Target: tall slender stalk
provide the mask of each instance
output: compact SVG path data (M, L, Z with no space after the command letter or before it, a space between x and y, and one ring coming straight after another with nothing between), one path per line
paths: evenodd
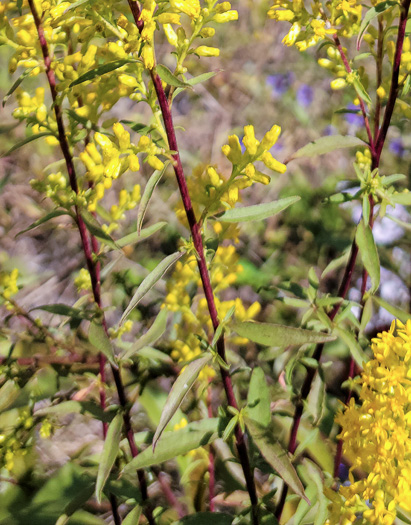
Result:
M214 331L218 329L219 323L218 314L206 261L200 225L195 215L188 189L180 156L170 106L160 78L154 67L150 73L160 107L167 136L169 148L173 153L173 166L194 245L197 255L197 262L204 292ZM253 472L250 463L244 434L238 424L235 429L236 446L244 475L252 507L252 517L254 525L259 523L257 510L258 500ZM220 366L220 372L228 404L238 410L238 405L234 393L232 381L228 370ZM141 13L138 4L135 0L128 0L136 25L140 32L143 30L144 24L140 17ZM224 334L220 336L216 345L219 356L226 362Z
M400 8L401 10L391 81L390 91L381 129L378 125L377 114L374 124L374 136L372 136L369 120L365 108L364 103L360 97L360 105L369 141L369 147L371 154L371 170L378 168L382 151L398 95L399 80L399 73L407 19L411 0L403 0ZM297 435L303 412L303 402L307 399L316 371L314 367L309 367L295 409L288 447L289 453L294 453L297 446ZM359 250L354 239L352 244L350 257L345 269L344 275L338 293L338 297L345 298L349 289ZM383 40L381 23L380 22L377 56L377 83L381 84L382 64L378 67L378 61L381 54ZM337 34L333 36L336 46L340 52L347 74L352 71ZM281 517L289 487L284 484L276 512L277 520ZM318 362L321 358L324 344L318 344L312 357ZM341 307L342 301L336 304L328 316L332 322ZM335 460L335 467L338 467L342 452L342 442L337 443L337 454ZM370 208L369 225L373 226L373 212L375 203L370 196ZM362 285L362 299L365 292L367 274L364 269ZM350 365L350 374L354 373L353 361ZM378 108L378 120L381 109ZM377 107L380 102L378 98Z
M47 42L42 24L33 0L27 0L36 26L43 57L52 98L58 131L59 142L65 161L71 188L74 193L78 194L78 184L72 156L65 131L61 107L57 99L56 79L51 64L51 59ZM93 252L98 253L98 244L96 239L92 236L90 241L85 223L76 204L75 211L76 221L80 235L87 266L91 280L94 300L101 309L100 277L99 264L93 261ZM123 409L123 419L125 431L132 457L138 456L138 450L134 440L127 400L119 369L111 366L111 369L119 398L120 404ZM148 499L147 484L144 471L139 469L137 473L143 502L147 503ZM113 516L116 525L121 523L117 508L116 498L111 494L110 501L112 506ZM145 514L150 525L155 524L150 506L146 505ZM103 378L104 376L105 358L100 357L100 372L103 368ZM103 329L108 333L106 321L103 315ZM105 403L105 396L100 395L101 402ZM105 435L106 428L102 427Z

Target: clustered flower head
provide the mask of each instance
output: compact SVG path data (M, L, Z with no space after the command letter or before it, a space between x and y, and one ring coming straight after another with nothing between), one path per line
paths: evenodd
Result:
M351 398L349 406L335 418L342 428L339 438L344 442L343 452L352 464L349 475L350 484L339 488L338 494L326 493L332 499L330 524L341 523L372 523L386 525L390 525L396 520L396 507L411 512L411 319L405 324L397 320L392 323L390 330L379 334L372 342L373 359L366 363L361 377L356 380L360 388L360 405ZM367 474L365 478L356 481L354 477L355 468Z
M4 271L0 271L0 298L2 298L7 308L9 308L10 304L7 299L9 299L18 292L18 288L17 281L19 274L18 269L14 268L11 272Z
M339 34L343 36L351 36L357 33L360 27L362 6L357 0L332 0L326 3L327 10L325 10L322 2L316 0L310 4L311 8L311 13L305 6L304 0L274 0L274 4L268 12L268 16L273 19L279 21L285 21L292 24L288 34L283 38L283 43L288 46L295 45L299 51L304 51L338 30Z
M205 350L202 341L211 341L214 332L206 300L199 291L201 284L195 255L187 255L186 261L177 261L173 274L167 283L168 293L164 303L164 307L179 314L178 322L175 326L176 337L172 344L171 356L178 362L188 362L198 356ZM233 245L219 246L210 265L210 275L212 287L215 292L220 292L235 283L238 275L242 268L239 262L239 257ZM256 302L247 308L239 298L226 301L215 298L216 305L220 321L224 318L231 308L235 307L234 318L238 321L250 320L256 317L262 307ZM214 377L215 373L211 367L207 367L200 372L199 381ZM233 344L244 344L248 341L241 338L230 337Z

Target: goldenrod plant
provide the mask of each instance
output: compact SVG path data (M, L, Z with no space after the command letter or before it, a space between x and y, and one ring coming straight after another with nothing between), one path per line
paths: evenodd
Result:
M404 299L387 300L381 288L387 266L410 294L409 245L401 237L409 228L407 208L411 203L405 172L411 79L409 0L302 2L298 0L220 2L213 0L115 0L103 3L92 0L15 0L0 5L0 61L9 65L3 107L12 124L6 124L5 175L0 191L26 191L41 212L35 221L14 231L16 244L47 228L53 238L47 277L64 270L68 292L45 297L32 291L39 279L32 266L20 263L8 241L0 254L0 524L211 524L222 525L411 523L410 347L411 317ZM231 91L235 123L208 156L194 149L189 131L197 130L195 111L186 131L174 122L181 101L203 97L214 111L227 111L217 100ZM320 103L322 114L346 118L347 133L330 130L301 146L293 117L312 136L309 111L316 89L299 79L294 102L287 96L299 60L306 60L329 94ZM276 73L269 50L259 56L259 73L271 72L264 81L248 74L252 60L241 70L233 65L240 35L251 51L253 41L276 46L275 56L290 52L286 72ZM263 84L273 90L258 106L260 119L240 107L238 92L250 86L251 99L264 93ZM377 242L374 233L388 222L401 229L400 241ZM28 147L37 152L23 174L11 169ZM307 157L315 160L321 183L303 173ZM385 160L387 138L393 128L399 137ZM381 311L396 319L389 328L378 324ZM77 448L65 447L65 430ZM330 152L336 160L333 167L324 160ZM212 64L224 59L225 72ZM280 115L282 96L288 115ZM46 452L60 451L52 462ZM274 107L274 121L265 121Z

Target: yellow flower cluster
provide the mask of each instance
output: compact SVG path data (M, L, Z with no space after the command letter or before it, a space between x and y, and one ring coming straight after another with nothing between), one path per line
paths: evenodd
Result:
M165 300L164 305L168 309L180 314L179 322L175 325L176 339L173 343L172 358L179 362L189 362L205 350L200 341L211 341L214 334L206 299L200 294L199 289L201 282L197 267L197 262L194 255L190 255L184 262L178 261L171 277L167 284L168 293ZM239 258L234 246L219 246L209 267L211 282L214 291L220 292L235 283L238 273L242 271L242 267L238 263ZM215 296L215 300L219 318L223 319L232 307L235 307L234 318L238 321L255 318L261 307L257 302L246 308L240 298L223 302ZM207 367L200 373L200 380L215 376L214 369ZM247 340L233 336L229 339L235 344L246 344Z
M261 172L254 166L255 162L262 161L270 170L280 173L286 172L286 166L274 158L269 150L276 144L282 128L275 125L266 133L261 142L256 139L254 127L250 125L244 127L244 136L242 140L244 153L238 135L229 136L228 143L222 147L223 153L232 164L232 170L228 179L213 166L200 166L193 171L193 176L189 178L187 182L196 215L200 217L202 222L209 216L234 207L241 199L240 191L256 183L269 184L271 178L266 174ZM213 223L213 230L220 238L238 240L238 227L234 224L225 224L217 221ZM180 202L176 211L177 216L182 223L186 224L185 210Z
M6 307L8 307L10 303L8 303L8 299L9 299L18 292L18 287L17 283L18 275L19 274L18 269L14 268L11 272L6 272L4 271L0 272L0 297L2 297L5 302Z
M161 154L162 150L156 146L148 136L141 136L137 146L131 144L130 135L124 128L121 123L117 122L113 126L114 137L111 138L98 132L94 134L93 141L89 142L79 157L87 170L85 177L93 185L86 193L89 211L95 211L98 203L104 196L105 190L111 187L114 180L128 170L137 171L141 168L137 154L142 152L146 154L145 161L152 167L159 170L163 168L164 164L156 155ZM140 186L136 185L129 195L124 189L119 195L119 204L112 207L111 214L114 221L121 219L124 211L135 207L140 199Z
M84 290L85 291L91 291L92 287L92 285L90 275L87 269L83 268L81 268L74 280L74 283L78 291Z
M324 10L323 3L317 0L311 3L311 12L308 11L303 0L274 0L274 5L268 10L268 17L278 21L285 21L291 23L291 27L288 33L283 39L283 43L288 46L295 45L299 51L303 51L324 39L329 35L336 33L338 27L338 33L343 36L350 36L358 32L361 19L362 5L355 0L333 0L326 4L329 11L328 16Z
M361 513L364 520L368 523L390 525L395 521L397 505L405 511L411 511L411 319L405 325L399 321L393 322L389 331L381 333L372 342L373 359L367 363L361 376L357 381L361 388L360 395L361 405L356 405L353 399L345 410L337 416L336 421L343 427L339 437L344 441L344 453L352 463L349 476L350 485L340 487L338 494L333 496L331 523L345 523L362 522L356 513ZM355 481L353 473L356 468L368 475L363 479Z
M0 468L4 467L10 474L12 474L16 461L26 455L30 447L29 441L34 425L33 417L28 409L24 408L20 412L15 424L14 428L10 429L7 433L0 433Z

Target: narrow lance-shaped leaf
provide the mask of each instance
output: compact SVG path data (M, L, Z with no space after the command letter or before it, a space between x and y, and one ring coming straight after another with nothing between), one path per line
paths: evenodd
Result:
M158 465L164 462L174 459L179 456L187 453L202 446L205 446L218 438L218 433L220 422L219 418L209 418L199 421L190 423L183 428L176 431L164 432L154 451L152 447L147 448L141 452L124 467L123 473L133 472L137 469L147 468L153 465Z
M16 234L16 238L24 233L25 233L47 222L53 218L64 215L72 215L66 210L62 210L56 209L34 222L28 227L21 231Z
M372 286L369 293L373 294L378 289L380 281L380 264L377 249L374 240L371 228L365 225L363 220L361 220L357 227L356 238L356 242L358 246L362 261L366 270L370 276Z
M247 401L247 415L252 419L264 427L267 427L271 421L270 398L269 391L264 372L261 367L256 367L253 371L250 380Z
M240 323L234 323L230 326L239 335L259 344L263 345L281 347L286 347L292 345L300 345L308 343L316 343L333 341L336 337L334 335L276 324L247 321Z
M375 303L390 313L399 320L404 323L411 319L411 314L391 304L379 297L375 296L371 297Z
M102 325L94 321L90 323L89 334L89 339L90 343L106 356L110 363L116 368L118 367L115 361L115 357L113 347L110 340L107 335Z
M69 87L71 88L82 83L86 81L90 81L97 77L98 77L115 70L127 64L134 63L138 62L138 60L132 59L121 59L108 63L104 64L90 70L72 82Z
M26 69L17 79L6 94L4 98L3 97L2 106L4 107L8 99L21 84L24 80L24 79L36 68L33 67Z
M109 246L113 249L118 249L118 247L114 240L101 228L98 222L94 216L89 212L85 210L81 210L81 215L87 228L91 234L101 241Z
M98 502L101 503L101 497L104 486L108 478L118 453L121 436L123 417L121 413L118 413L110 424L107 433L99 465L96 483L96 497Z
M250 206L246 207L229 209L221 215L217 216L218 220L222 222L234 223L241 222L245 222L257 220L262 220L275 215L279 213L291 205L300 200L300 196L292 196L277 201Z
M223 70L219 70L217 71L213 71L201 74L188 80L185 82L191 86L193 86L206 81L214 76L218 73L222 71ZM174 91L173 96L173 100L180 93L185 89L185 85L184 87L178 88Z
M266 430L250 419L246 417L246 425L256 445L265 459L291 489L302 498L309 502L304 493L304 488L291 462L289 455L283 448L274 438L272 432Z
M367 145L360 139L354 136L332 135L330 136L325 136L317 139L304 146L295 152L289 160L290 160L302 157L312 157L328 153L342 148L363 146Z
M55 136L53 132L45 131L47 132L43 132L32 135L26 138L13 146L7 152L0 155L0 157L4 157L9 155L13 152L17 150L27 144L35 140L48 136Z
M131 312L143 298L163 276L167 271L185 252L177 252L168 256L162 261L157 266L141 283L123 314L120 321L120 325L124 322Z
M357 50L359 50L364 34L368 26L372 20L391 7L399 4L393 0L386 1L381 2L367 11L362 21L359 31L357 39Z
M191 362L184 368L176 380L169 394L165 405L161 415L160 421L153 439L153 451L155 448L157 443L160 438L162 433L176 411L195 382L200 372L210 361L212 357L212 353L209 353Z
M136 505L127 515L122 522L122 525L137 525L139 522L142 512L142 508L140 505Z
M346 343L349 348L351 355L357 364L362 368L364 364L368 361L368 359L354 335L347 330L343 328L336 326L333 332Z
M20 389L17 385L13 380L9 379L4 383L0 389L0 412L1 412L8 408L15 400L20 393Z
M187 82L181 80L172 73L166 66L160 64L156 66L156 70L158 74L161 79L162 80L171 86L182 88L191 87Z
M140 233L145 214L150 200L156 187L158 183L162 177L167 167L168 163L166 163L162 170L156 170L151 176L147 182L139 205L137 219L137 230L138 234Z
M128 349L122 357L122 359L127 359L129 358L145 346L152 345L163 335L166 329L167 323L168 311L164 307L160 312L151 326L144 335L138 338L136 342Z
M139 232L140 231L135 231L116 241L116 245L120 247L120 248L138 243L148 238L167 225L167 222L162 221L143 229Z

